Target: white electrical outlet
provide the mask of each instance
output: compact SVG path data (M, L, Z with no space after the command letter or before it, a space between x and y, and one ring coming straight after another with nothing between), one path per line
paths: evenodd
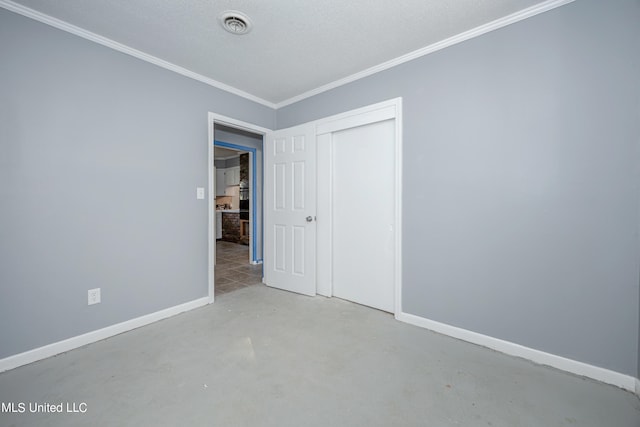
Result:
M101 302L100 288L94 288L96 289L92 289L88 290L88 305L90 305L97 304Z
M205 188L203 187L197 187L197 199L204 199L205 197Z

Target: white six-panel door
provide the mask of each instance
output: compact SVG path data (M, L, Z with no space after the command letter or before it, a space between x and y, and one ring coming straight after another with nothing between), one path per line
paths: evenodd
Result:
M264 282L269 286L308 295L316 295L316 138L314 125L309 124L267 133L264 143L264 203L265 211Z

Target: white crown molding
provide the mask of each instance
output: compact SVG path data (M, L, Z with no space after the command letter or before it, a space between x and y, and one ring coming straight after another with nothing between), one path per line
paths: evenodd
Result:
M526 359L538 364L553 367L560 370L616 386L640 395L640 383L637 378L624 374L545 352L514 343L464 329L403 312L395 316L397 320L433 331L448 336L495 350L505 354Z
M274 109L278 109L316 95L418 58L517 22L575 1L576 0L548 0L528 8L433 44L362 71L311 90L277 103L271 102L231 86L207 77L112 40L14 2L10 0L0 0L0 7L30 18L129 55L225 91Z
M126 54L136 58L150 63L203 83L268 107L275 109L275 104L246 92L226 84L204 76L174 64L94 33L61 20L9 0L0 0L0 7L51 26Z
M122 333L127 332L172 316L204 306L212 302L209 297L205 297L136 318L100 329L31 350L1 359L0 360L0 372L2 372L54 356Z
M221 82L207 77L125 45L32 9L9 0L0 0L0 7L22 15L113 49L185 76L276 110L299 101L344 85L451 46L517 22L575 1L576 0L548 0L528 8L425 47L391 60L354 74L311 90L277 103L271 102Z
M295 96L275 104L275 108L278 109L316 95L344 85L369 76L407 62L490 32L531 17L575 1L576 0L548 0L541 3L488 23L438 42L375 66Z

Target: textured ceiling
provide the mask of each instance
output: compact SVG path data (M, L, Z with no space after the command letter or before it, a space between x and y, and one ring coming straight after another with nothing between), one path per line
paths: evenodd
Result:
M138 0L19 0L14 2L138 50L259 98L270 104L277 104L377 65L540 3L539 0L358 0ZM218 23L218 16L225 10L238 10L250 16L254 26L249 34L238 36L225 32Z

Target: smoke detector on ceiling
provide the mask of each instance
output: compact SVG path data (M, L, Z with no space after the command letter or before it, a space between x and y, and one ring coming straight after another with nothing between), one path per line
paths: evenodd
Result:
M222 13L219 17L220 23L225 30L231 33L237 35L241 35L246 34L251 31L252 25L251 21L249 17L242 13L237 11L232 10Z

